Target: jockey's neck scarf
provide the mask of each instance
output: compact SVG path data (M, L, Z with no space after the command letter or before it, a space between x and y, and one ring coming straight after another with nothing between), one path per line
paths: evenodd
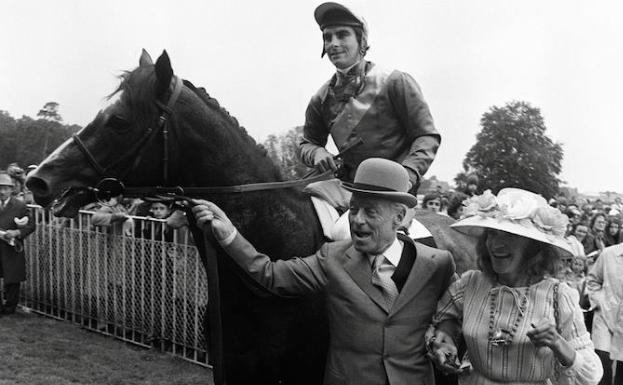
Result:
M337 101L342 102L348 101L351 97L355 97L363 87L362 87L365 75L366 61L362 60L347 69L340 70L338 69L336 73L336 79L334 85L331 87L333 91Z

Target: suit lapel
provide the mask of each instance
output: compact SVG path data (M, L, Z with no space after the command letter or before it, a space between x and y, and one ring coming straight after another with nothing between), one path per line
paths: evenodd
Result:
M411 301L429 282L435 270L434 262L429 258L424 257L419 254L416 258L410 273L392 308L392 313L398 312L403 307ZM415 248L415 244L411 241L405 241L410 242L410 246ZM407 245L405 242L405 248Z
M371 267L368 258L354 249L352 246L346 252L347 260L343 267L346 271L360 288L380 307L387 313L389 313L389 309L380 290L371 283Z
M403 289L404 285L412 270L413 265L416 258L417 253L414 245L409 238L399 233L397 235L399 239L403 242L403 250L398 264L393 275L392 274L392 279L396 285L399 292Z

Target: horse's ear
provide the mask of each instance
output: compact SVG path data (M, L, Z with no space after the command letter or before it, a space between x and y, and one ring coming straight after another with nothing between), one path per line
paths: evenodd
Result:
M144 49L142 49L142 52L139 61L139 66L143 67L144 66L153 65L153 61L151 57L148 52Z
M173 74L169 57L165 49L157 60L155 66L155 70L157 81L157 92L160 94L164 93L168 88L170 84Z

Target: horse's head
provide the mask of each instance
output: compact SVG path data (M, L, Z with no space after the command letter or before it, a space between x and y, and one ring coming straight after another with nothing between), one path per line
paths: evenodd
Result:
M173 116L173 105L182 102L182 80L174 77L169 58L165 50L154 65L148 53L143 51L137 69L122 74L120 86L113 94L118 100L99 112L92 122L48 156L28 178L27 185L32 192L37 203L46 206L56 200L53 210L56 215L74 216L80 207L96 199L95 188L102 179L109 177L144 185L164 185L169 182L164 174L179 157L172 153L170 160L165 160L166 134L162 132L170 129L172 119L177 124L178 116Z
M262 151L230 115L202 89L196 89L191 83L174 76L166 50L154 63L147 52L143 51L137 68L122 75L120 87L111 95L117 100L99 113L92 122L53 152L30 174L26 183L37 203L46 206L54 202L54 215L75 217L80 207L97 199L97 194L103 190L101 182L107 178L115 178L127 186L206 186L240 184L266 180L275 180L275 169Z

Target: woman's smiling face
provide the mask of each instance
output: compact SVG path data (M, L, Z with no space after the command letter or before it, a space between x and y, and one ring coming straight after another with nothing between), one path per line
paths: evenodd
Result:
M486 235L486 246L491 258L491 264L493 269L498 275L511 274L516 274L524 269L523 262L529 257L527 254L529 248L534 241L529 238L493 229L488 229Z

